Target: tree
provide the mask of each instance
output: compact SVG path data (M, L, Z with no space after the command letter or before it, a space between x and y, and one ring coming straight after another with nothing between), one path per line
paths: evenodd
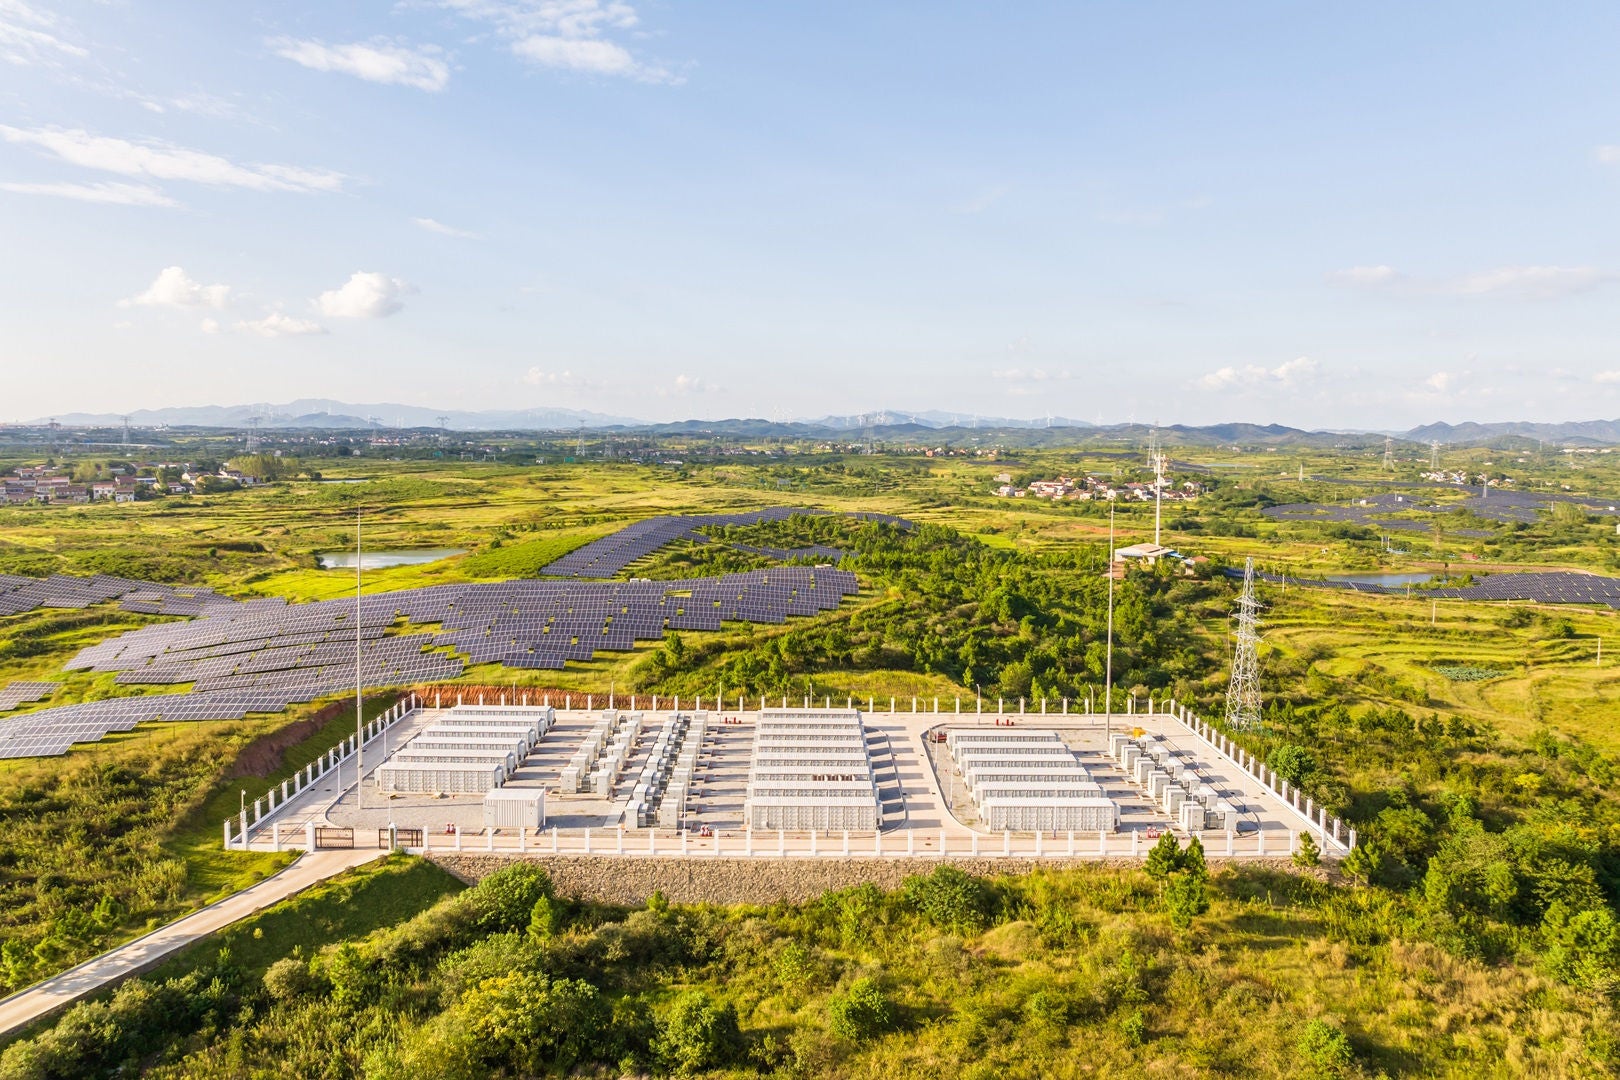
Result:
M1196 916L1206 913L1210 906L1207 878L1195 873L1183 871L1171 875L1164 888L1164 900L1173 926L1180 930L1188 930Z
M1294 864L1303 867L1313 867L1319 865L1320 859L1320 850L1312 834L1307 831L1300 835L1299 849L1293 857Z
M1166 829L1160 836L1157 842L1149 852L1143 867L1149 875L1161 879L1166 878L1179 868L1181 851L1178 842L1173 834Z
M1303 747L1292 744L1285 744L1274 749L1267 755L1267 765L1284 779L1297 786L1303 783L1318 770L1318 764L1314 756Z
M1382 853L1373 841L1363 841L1351 850L1341 862L1341 869L1360 885L1367 885L1377 878L1383 867L1384 861Z
M880 987L870 978L856 979L845 994L835 995L829 999L827 1006L831 1030L841 1037L859 1042L869 1040L891 1029L895 1020L893 1008Z

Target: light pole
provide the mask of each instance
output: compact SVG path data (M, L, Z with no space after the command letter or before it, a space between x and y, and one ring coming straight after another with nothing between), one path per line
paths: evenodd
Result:
M1107 569L1108 579L1107 637L1105 671L1105 740L1111 735L1111 695L1112 639L1114 595L1114 546L1115 542L1114 523L1114 505L1110 504L1109 555Z

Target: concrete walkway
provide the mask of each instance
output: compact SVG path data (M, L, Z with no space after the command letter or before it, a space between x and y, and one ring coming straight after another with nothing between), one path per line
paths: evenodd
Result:
M286 899L326 879L385 854L376 848L306 853L282 871L261 882L0 1001L0 1035L7 1035L75 1002L120 979L148 970L170 954L224 927Z

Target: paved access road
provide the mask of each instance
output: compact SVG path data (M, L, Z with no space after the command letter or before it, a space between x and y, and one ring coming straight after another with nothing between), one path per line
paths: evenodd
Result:
M124 977L145 970L173 952L258 911L278 903L315 884L384 854L381 850L343 850L306 853L281 872L253 886L0 1001L0 1035L7 1035Z

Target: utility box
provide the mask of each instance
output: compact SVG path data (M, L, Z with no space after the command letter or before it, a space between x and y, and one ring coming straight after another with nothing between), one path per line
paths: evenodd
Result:
M486 828L539 828L545 825L545 788L504 787L486 792L483 801L483 819Z

